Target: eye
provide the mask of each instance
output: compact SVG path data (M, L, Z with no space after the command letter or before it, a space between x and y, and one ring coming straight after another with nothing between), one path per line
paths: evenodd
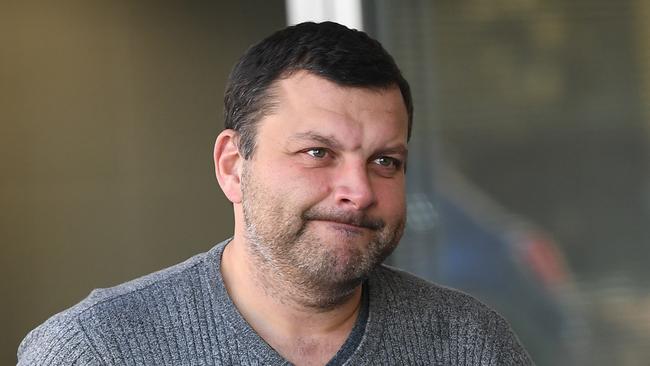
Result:
M327 154L327 150L324 148L312 148L305 150L305 153L315 158L324 158Z
M386 156L383 156L376 158L373 162L382 167L389 168L394 170L398 170L402 166L402 162L398 159L391 157Z

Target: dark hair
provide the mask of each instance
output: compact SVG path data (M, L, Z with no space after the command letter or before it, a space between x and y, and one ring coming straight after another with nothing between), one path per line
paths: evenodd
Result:
M343 86L377 88L387 88L397 84L401 92L408 114L408 137L410 139L413 110L410 88L390 54L376 41L363 32L350 29L342 25L331 22L318 23L306 22L280 30L249 48L234 67L229 77L224 100L225 128L239 132L239 150L246 160L252 155L255 147L256 124L261 118L271 113L274 101L270 88L275 81L289 76L296 71L304 70Z

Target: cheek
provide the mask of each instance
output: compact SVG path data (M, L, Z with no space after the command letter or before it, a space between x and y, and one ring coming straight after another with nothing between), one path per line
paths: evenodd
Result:
M377 199L378 207L392 214L404 214L406 209L406 203L405 188L403 179L396 179L394 180L381 180L380 182L376 183L374 188Z
M269 170L267 176L269 180L268 183L274 187L277 193L282 194L288 199L290 198L301 201L308 200L320 200L328 195L330 191L330 179L324 169L311 169L295 165L287 165L287 166Z

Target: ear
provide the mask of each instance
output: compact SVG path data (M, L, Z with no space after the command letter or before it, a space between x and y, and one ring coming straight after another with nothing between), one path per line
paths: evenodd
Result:
M226 129L219 134L216 140L213 153L215 168L215 174L218 182L227 199L233 203L240 203L242 196L240 182L240 170L242 157L239 153L237 145L237 133L231 129Z

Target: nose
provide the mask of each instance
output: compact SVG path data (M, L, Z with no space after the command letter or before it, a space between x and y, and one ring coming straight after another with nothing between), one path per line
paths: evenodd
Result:
M366 164L347 164L347 166L343 167L339 171L335 180L335 199L338 206L342 208L361 210L367 209L376 203L376 198L367 169Z

